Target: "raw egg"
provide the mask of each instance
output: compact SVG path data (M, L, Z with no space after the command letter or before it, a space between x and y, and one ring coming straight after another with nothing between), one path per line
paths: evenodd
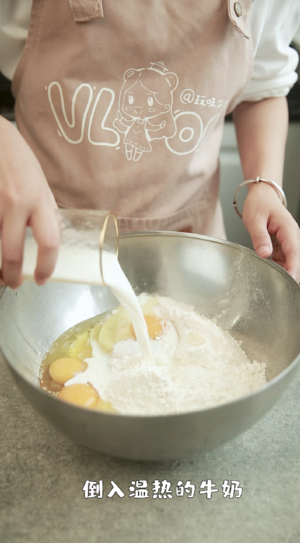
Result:
M57 397L62 400L66 402L74 404L81 407L90 408L95 408L99 400L99 396L96 390L89 384L75 384L65 387L58 393Z
M164 321L154 315L144 315L144 319L145 319L148 331L149 338L152 339L156 339L156 338L161 336L163 332L164 326ZM135 338L135 336L133 327L131 324L132 332Z
M149 337L152 339L156 339L157 337L161 336L163 332L164 322L156 316L154 315L148 315L144 316L147 325Z
M70 379L79 373L85 370L87 366L87 364L80 360L75 358L61 358L56 360L50 365L49 370L50 375L52 379L61 384L63 384Z

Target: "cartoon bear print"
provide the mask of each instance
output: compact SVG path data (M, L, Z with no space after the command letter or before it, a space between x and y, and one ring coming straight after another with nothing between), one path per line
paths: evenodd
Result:
M155 139L170 138L176 134L176 126L172 112L173 100L173 93L178 84L178 78L176 74L168 71L163 62L153 62L148 68L134 69L128 69L124 74L124 82L120 92L117 116L112 125L120 132L124 134L124 142L127 159L137 161L141 158L143 153L152 151L151 141Z

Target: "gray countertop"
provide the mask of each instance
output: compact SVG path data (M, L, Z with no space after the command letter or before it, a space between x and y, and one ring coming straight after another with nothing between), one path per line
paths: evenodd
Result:
M0 412L1 416L0 509L0 542L12 543L109 542L188 542L254 543L300 543L300 537L300 373L283 397L265 417L245 434L215 450L187 460L153 463L144 463L107 457L72 443L41 418L23 398L14 384L2 356L0 356ZM222 485L224 480L239 481L244 492L240 498L223 498ZM84 498L83 485L88 481L103 481L104 489L103 498ZM172 499L153 498L152 485L154 480L171 482ZM141 499L129 497L131 481L148 481L149 497ZM175 488L178 481L190 481L196 488L194 498L176 496ZM220 490L209 499L199 492L201 482L209 480ZM117 484L126 496L106 497L111 488L111 481Z

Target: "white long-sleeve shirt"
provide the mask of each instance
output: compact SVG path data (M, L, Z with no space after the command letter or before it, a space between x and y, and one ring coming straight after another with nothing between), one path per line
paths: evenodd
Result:
M245 100L255 101L272 96L285 96L297 80L296 70L298 62L298 53L289 46L300 24L300 0L254 0L251 17L251 30L255 53L254 68L251 80L240 97L240 101ZM0 0L0 70L7 78L12 79L26 41L30 19L30 13L32 0Z

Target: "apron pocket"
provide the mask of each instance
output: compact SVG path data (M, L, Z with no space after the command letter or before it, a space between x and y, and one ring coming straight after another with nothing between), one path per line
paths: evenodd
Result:
M85 22L97 18L101 18L104 16L103 11L103 7L102 0L69 0L70 7L73 15L74 20L77 22Z

